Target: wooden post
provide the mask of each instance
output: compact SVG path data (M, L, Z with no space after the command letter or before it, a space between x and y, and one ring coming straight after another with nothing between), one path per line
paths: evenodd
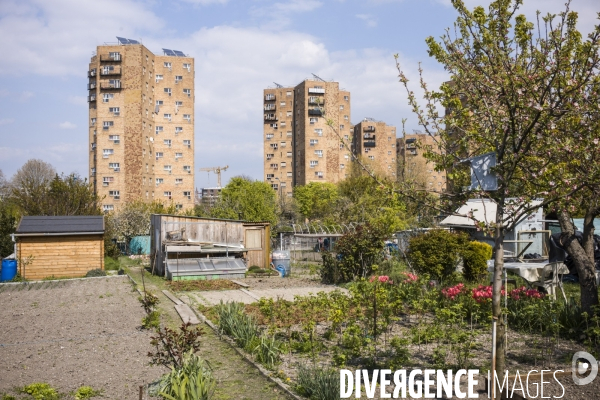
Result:
M139 400L143 400L143 385L140 385L139 388Z

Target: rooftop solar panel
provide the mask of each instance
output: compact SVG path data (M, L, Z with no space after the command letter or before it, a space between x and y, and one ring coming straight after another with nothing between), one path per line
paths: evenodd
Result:
M174 52L176 56L183 57L185 57L185 54L182 52L177 50L173 50L173 52Z
M132 44L141 44L137 41L132 39L129 39L129 43Z
M120 44L129 44L129 40L125 38L120 37L116 37L118 40Z
M170 56L175 56L175 52L174 54L173 50L162 48L164 49L162 49L165 54L165 55Z

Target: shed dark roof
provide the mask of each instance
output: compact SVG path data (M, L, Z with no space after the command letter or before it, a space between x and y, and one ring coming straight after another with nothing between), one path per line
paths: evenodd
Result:
M38 233L40 234L61 233L65 234L70 233L74 234L81 233L104 233L104 216L23 216L17 228L16 234L33 234Z

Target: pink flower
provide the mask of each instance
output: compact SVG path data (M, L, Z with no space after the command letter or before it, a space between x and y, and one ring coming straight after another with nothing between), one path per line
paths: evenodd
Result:
M461 293L463 288L464 288L464 284L460 283L456 285L457 286L442 289L442 293L445 297L450 299L453 300Z
M407 284L415 283L418 279L417 275L410 273L406 273L406 272L402 274L408 278L404 280L403 283L409 283Z
M369 280L369 282L373 282L377 281L381 283L384 283L393 284L393 282L394 281L390 280L389 276L372 276Z

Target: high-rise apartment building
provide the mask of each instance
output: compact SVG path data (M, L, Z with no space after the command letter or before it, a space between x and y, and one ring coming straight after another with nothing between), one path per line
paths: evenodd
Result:
M328 82L318 79L308 79L293 87L279 86L264 90L264 168L265 178L281 196L291 196L293 187L315 181L336 183L347 176L346 168L351 162L350 150L340 142L341 137L348 142L353 133L351 124L350 93L339 89L339 82ZM327 121L332 121L331 127Z
M90 61L88 73L89 106L90 178L96 192L102 200L103 211L117 210L122 203L140 199L146 201L160 200L168 204L173 204L179 209L188 209L194 207L194 59L177 50L163 49L164 55L156 55L137 41L118 37L118 43L99 46Z
M396 127L387 125L385 122L375 120L371 118L365 118L354 126L354 132L352 144L353 151L356 156L360 156L363 161L378 173L396 180L396 159L397 155L396 148L397 143L396 136Z
M397 157L401 162L401 169L399 179L405 180L413 182L419 187L439 193L446 191L446 173L443 171L435 171L434 163L426 159L423 154L425 148L430 148L435 152L439 152L439 146L436 142L435 138L426 134L408 134L403 137L397 139Z

